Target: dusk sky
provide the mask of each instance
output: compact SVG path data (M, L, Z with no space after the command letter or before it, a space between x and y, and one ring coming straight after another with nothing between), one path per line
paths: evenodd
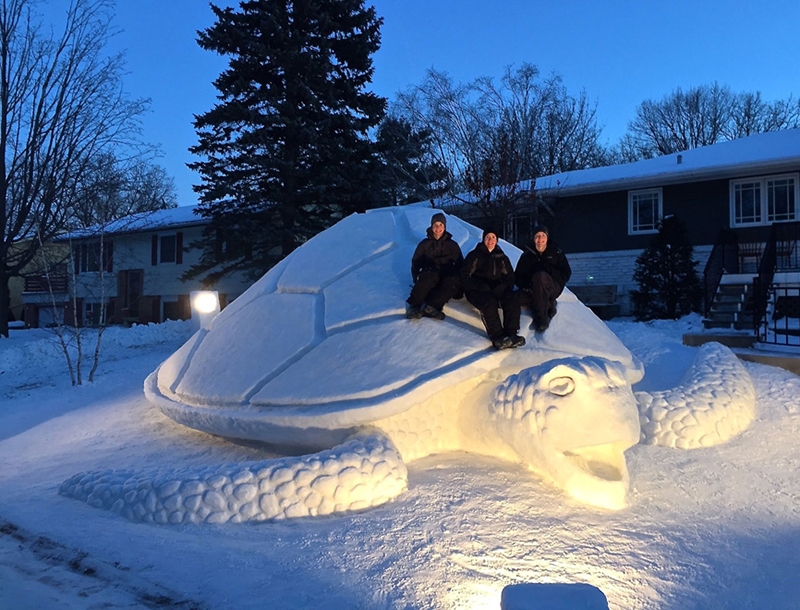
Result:
M719 82L737 92L760 91L767 102L800 95L800 46L797 42L800 1L780 0L755 3L750 0L675 0L668 2L565 0L558 2L532 0L372 0L378 14L384 18L381 48L374 57L373 91L391 100L395 93L421 83L429 67L446 72L457 82L468 82L480 76L500 77L506 66L528 62L538 66L542 74L559 73L568 91L576 96L582 90L595 103L604 143L615 144L622 136L638 105L646 99L659 100L674 90ZM212 81L226 65L224 59L197 46L196 31L213 25L212 14L205 0L118 0L115 24L124 31L113 40L112 49L126 51L128 70L124 85L133 97L151 98L151 111L143 118L144 140L160 145L164 155L159 161L175 181L180 206L197 202L190 186L200 179L184 165L196 159L186 150L196 142L192 116L209 110L216 99ZM222 0L215 5L236 6L236 0ZM66 6L67 0L51 0L52 7Z

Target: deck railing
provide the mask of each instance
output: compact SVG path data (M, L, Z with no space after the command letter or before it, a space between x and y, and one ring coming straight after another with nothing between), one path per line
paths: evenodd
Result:
M43 275L26 275L24 278L24 292L33 293L52 292L56 294L62 294L67 293L68 279L66 275L53 275L49 276Z
M776 266L779 271L789 270L794 271L800 270L800 253L798 250L798 242L800 239L800 222L790 222L788 223L781 223L773 225L775 229L776 249Z
M776 224L773 224L763 251L758 269L758 273L753 279L753 317L754 331L758 334L760 328L766 317L770 289L772 286L776 267L777 255L777 235Z
M772 304L771 316L765 316L759 327L758 340L763 343L788 346L800 346L800 287L771 286L770 295L770 300Z

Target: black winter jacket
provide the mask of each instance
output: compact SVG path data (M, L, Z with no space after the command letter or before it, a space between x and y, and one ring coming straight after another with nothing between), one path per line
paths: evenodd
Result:
M530 290L533 275L540 271L545 271L551 276L561 292L571 276L571 268L564 253L553 243L549 243L543 253L539 253L535 248L526 247L518 262L515 272L516 285L523 290Z
M427 232L427 237L419 243L412 257L411 264L411 271L412 279L416 281L421 271L428 269L435 269L444 274L457 273L463 261L463 256L459 245L452 239L452 235L446 231L439 240L435 239L430 227Z
M513 289L514 283L514 275L513 266L498 244L490 253L482 241L468 254L461 269L462 284L465 291L490 291L495 292L496 288L504 287L508 289Z

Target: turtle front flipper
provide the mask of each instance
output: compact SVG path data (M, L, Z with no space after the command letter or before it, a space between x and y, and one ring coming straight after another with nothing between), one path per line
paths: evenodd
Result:
M712 446L729 440L749 427L756 415L756 394L749 374L738 358L728 347L716 342L710 342L701 346L695 359L679 386L666 391L635 393L639 406L641 425L641 443L686 449Z
M200 469L193 471L136 473L131 471L94 471L75 475L61 484L60 494L84 501L97 508L110 509L134 521L162 523L235 523L332 514L380 506L407 489L407 469L390 439L377 430L366 430L355 434L342 444L314 454Z

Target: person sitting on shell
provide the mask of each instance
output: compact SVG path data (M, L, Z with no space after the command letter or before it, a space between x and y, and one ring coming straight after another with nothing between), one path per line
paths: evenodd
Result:
M549 230L545 225L539 225L534 229L533 240L533 248L526 246L517 264L515 272L515 282L520 291L520 304L532 307L532 328L541 333L548 328L557 311L556 303L571 275L571 269L565 255L549 237Z
M424 316L439 320L444 320L443 306L451 299L461 292L460 267L463 262L463 257L460 247L446 230L446 216L442 213L435 213L431 219L431 225L427 230L427 236L417 246L411 260L411 273L414 284L407 300L408 307L406 316L410 319L419 319Z
M482 319L493 345L497 349L515 348L525 345L525 338L518 335L520 319L520 304L517 293L514 288L514 273L512 264L498 244L498 236L494 230L488 229L483 232L483 239L466 257L461 273L462 283L467 300L480 311ZM503 310L503 321L500 320L499 309Z

